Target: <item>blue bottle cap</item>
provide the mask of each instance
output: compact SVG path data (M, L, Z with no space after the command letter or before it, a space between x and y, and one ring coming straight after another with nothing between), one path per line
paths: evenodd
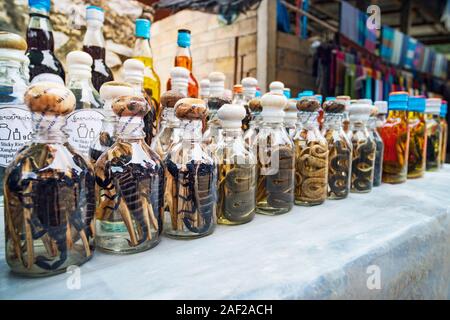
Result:
M298 98L300 99L304 97L312 97L314 96L314 92L309 90L304 90L306 91L301 92L298 94Z
M332 101L336 100L336 97L326 97L325 101Z
M30 8L32 8L40 10L45 10L46 12L50 12L51 2L50 0L29 0L28 3Z
M321 105L323 101L323 96L319 94L316 94L315 96L319 102Z
M150 38L150 28L151 24L150 20L146 19L136 19L135 24L135 36L138 37L148 39Z
M86 20L91 21L91 20L95 20L99 21L103 23L104 21L104 11L101 7L93 6L91 5L86 8Z
M287 99L290 99L291 97L291 90L289 88L285 88L283 91L284 95Z
M441 117L446 117L448 110L448 106L447 101L443 100L441 105L440 114Z
M188 30L184 29L180 29L179 31L178 29L178 37L177 42L178 46L185 48L187 48L191 46L191 32Z
M398 110L402 111L408 109L408 102L409 98L408 93L403 91L398 91L400 92L393 92L389 94L389 110Z
M417 112L421 112L421 113L425 112L426 103L426 99L424 97L420 96L412 96L409 98L408 105L408 111Z

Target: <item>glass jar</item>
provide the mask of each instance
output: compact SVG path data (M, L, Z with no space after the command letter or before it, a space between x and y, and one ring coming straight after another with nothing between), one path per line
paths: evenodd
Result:
M347 197L350 190L350 181L351 171L352 151L351 144L344 131L342 125L342 121L344 117L343 112L346 106L338 102L324 106L325 116L324 131L324 136L328 144L329 155L328 156L328 199L343 199Z
M367 125L368 131L376 145L376 152L375 156L374 169L373 186L376 187L381 185L382 181L383 166L384 148L384 144L382 139L377 129L378 116L378 110L376 106L373 107Z
M140 252L151 248L159 243L162 230L163 198L164 192L164 167L158 155L145 143L144 124L143 118L150 109L145 98L136 96L121 96L114 101L112 107L114 112L119 118L116 130L118 140L98 158L95 167L97 197L98 201L96 217L96 243L99 248L107 252L120 254Z
M328 191L328 145L327 141L321 133L319 127L319 115L320 103L316 97L302 97L298 102L299 118L302 126L297 131L294 138L295 152L295 204L299 205L308 206L317 205L323 203L327 197Z
M441 150L441 138L442 140L441 126L438 117L439 112L440 114L441 99L435 98L426 99L426 107L425 111L426 115L427 137L427 150L426 171L435 171L439 169L439 162Z
M68 67L68 77L67 88L70 89L75 96L76 100L75 110L67 118L66 125L64 129L68 136L68 144L84 156L89 157L89 149L95 138L99 135L104 117L103 113L101 112L102 104L99 94L92 85L91 78L91 66L93 60L90 55L82 51L73 51L68 54L66 59Z
M225 104L218 110L218 117L221 123L223 129L222 136L216 150L216 155L219 163L218 186L218 199L217 218L219 224L232 225L247 223L254 218L256 205L256 159L254 155L246 149L242 136L242 121L246 115L245 108L241 105L233 105Z
M208 148L202 141L202 120L206 117L207 107L202 99L185 98L178 101L175 106L175 114L182 123L182 141L173 145L169 150L164 160L166 167L166 187L165 191L166 207L170 208L165 213L165 232L167 236L174 238L189 239L202 237L211 234L214 230L216 223L217 176L217 161Z
M405 182L407 178L409 147L409 143L410 135L409 130L407 106L408 106L408 93L404 92L394 92L389 95L389 111L388 116L384 125L380 130L380 134L383 140L384 146L383 171L383 182L388 183L401 183Z
M366 127L372 107L367 104L359 104L355 103L350 106L349 113L351 124L352 159L351 182L351 192L356 193L366 193L371 191L373 186L374 167L376 152L376 144Z
M130 84L123 82L111 81L103 84L100 89L100 96L104 103L102 112L104 116L102 120L102 126L99 133L91 144L89 151L89 158L92 164L94 165L103 152L114 144L116 140L115 128L117 124L117 117L112 109L112 104L115 99L121 96L128 96L133 95L134 91Z
M284 113L283 109L287 101L283 94L276 94L271 92L264 95L261 99L262 110L261 115L261 122L258 133L256 137L256 150L258 167L257 194L256 196L257 206L256 212L267 215L277 215L289 212L293 208L294 194L294 173L295 159L293 142L288 136L286 131L283 127Z
M0 138L0 206L3 206L3 180L6 168L14 158L17 152L30 142L32 137L32 129L31 114L24 104L23 97L28 84L28 60L24 53L27 47L25 40L16 34L0 31Z
M36 132L31 144L23 149L8 166L5 177L5 218L6 260L13 272L29 276L44 276L64 272L66 268L72 265L81 265L92 257L94 250L93 238L94 234L95 195L94 193L95 181L91 165L83 157L64 144L65 136L60 132L65 123L65 117L74 109L75 99L74 95L60 84L41 82L30 87L25 93L25 102L31 111Z
M410 138L408 162L408 179L419 178L423 176L426 168L426 149L427 141L426 122L424 113L425 111L425 97L410 97L408 105L408 117L410 132Z
M447 107L447 101L443 100L441 105L440 118L440 122L442 130L442 136L441 153L441 157L440 166L442 167L443 165L446 161L447 152L448 132L448 126L446 118L448 105Z

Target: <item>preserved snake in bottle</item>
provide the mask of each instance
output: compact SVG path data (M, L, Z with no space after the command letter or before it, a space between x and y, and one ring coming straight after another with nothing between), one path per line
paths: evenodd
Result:
M256 159L254 155L246 149L242 136L242 120L246 114L244 106L240 105L234 105L224 104L218 111L218 117L221 122L222 129L222 136L216 150L219 165L218 178L218 197L217 220L219 224L232 225L247 223L252 220L255 214L256 202Z
M189 239L207 236L213 232L216 224L217 176L217 162L207 147L202 141L202 120L207 116L207 107L202 99L185 98L178 101L175 106L175 114L182 123L182 140L170 148L164 160L166 167L166 187L165 192L166 206L169 210L165 214L165 232L167 236L174 238Z
M442 130L439 119L439 115L441 106L441 99L437 98L426 99L426 106L425 110L426 116L427 138L427 148L426 171L435 171L439 169L439 163L441 155L442 135Z
M319 115L320 103L315 96L304 96L297 102L297 107L299 111L299 118L301 123L301 127L296 133L294 139L296 161L295 159L295 204L307 206L317 205L323 203L327 197L328 193L328 142L320 132L318 119Z
M372 109L370 117L367 125L369 133L374 141L376 145L376 150L374 166L374 171L373 186L375 187L380 186L382 182L383 166L384 148L384 144L379 132L379 129L384 125L385 121L384 120L383 125L380 125L379 116L380 118L380 113L387 113L387 102L383 101L376 101Z
M423 177L426 167L426 151L427 139L425 115L424 116L425 108L425 97L410 97L408 104L408 117L410 132L410 138L408 162L408 179Z
M105 251L118 254L139 252L150 249L159 243L162 226L164 184L164 167L159 157L145 142L144 123L143 118L149 110L149 106L145 98L137 96L121 96L113 102L112 109L119 119L116 130L118 140L98 158L95 167L98 206L96 212L96 229L97 233L96 242L97 246Z
M66 138L61 129L65 124L66 116L74 110L75 98L71 91L58 83L39 82L28 89L25 93L25 103L31 111L36 132L31 144L18 153L7 169L5 179L5 216L6 260L13 272L29 276L43 276L64 272L70 265L81 265L92 257L94 250L94 222L95 200L94 192L95 180L91 165L79 154L63 142Z
M283 109L288 101L283 94L283 84L279 82L273 82L271 85L271 92L264 95L261 99L262 110L261 115L261 125L258 133L256 137L256 149L258 168L257 191L256 199L257 203L257 213L269 215L277 215L289 212L293 208L294 194L294 177L295 155L292 141L282 126L284 117L284 113Z
M328 158L328 199L343 199L348 196L350 189L351 164L352 156L351 144L343 130L342 123L344 117L345 105L339 101L333 100L325 102L323 108L325 113L324 136L328 144L329 155Z

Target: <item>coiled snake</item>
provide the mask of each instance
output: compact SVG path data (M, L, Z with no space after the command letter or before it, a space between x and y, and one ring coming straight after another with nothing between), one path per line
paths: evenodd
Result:
M373 181L374 164L376 147L374 141L370 139L361 140L354 143L353 148L352 171L352 185L351 190L354 192L367 192L372 189Z

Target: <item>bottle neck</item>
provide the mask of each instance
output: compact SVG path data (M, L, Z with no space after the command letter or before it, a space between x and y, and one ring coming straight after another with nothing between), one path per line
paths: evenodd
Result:
M91 80L91 73L84 72L80 73L70 72L68 74L67 86L68 88L79 87L83 85L85 86L87 85L94 89Z
M150 61L146 61L146 65L149 67L153 68L153 55L151 45L149 39L138 37L136 40L135 45L133 51L133 56L136 57L141 57L150 58Z
M103 34L102 27L103 29L103 23L99 21L95 20L92 20L87 22L87 27L83 42L84 47L85 46L94 46L102 48L106 47L105 46L105 40Z
M174 108L164 108L162 116L163 120L165 120L166 121L165 126L168 127L179 127L180 123L180 120L175 116L175 112Z
M336 130L340 130L342 127L342 122L344 117L343 114L339 113L329 113L325 115L325 127L328 129Z
M11 88L11 90L8 89L8 94L17 98L18 100L23 101L23 97L26 90L28 86L28 80L27 76L28 72L24 73L24 65L19 62L15 61L7 60L2 60L0 57L0 87L5 88Z
M365 130L366 128L366 122L364 121L359 120L357 121L352 122L352 126L353 130Z
M242 93L238 93L234 95L232 102L234 104L243 104L247 101L244 100L244 95Z
M318 118L319 114L318 112L299 112L299 118L300 122L305 129L314 129L319 128Z
M50 20L48 16L49 14L47 11L34 8L31 8L29 13L30 19L28 26L27 33L27 40L28 50L49 50L53 52L54 48L53 29Z
M200 143L202 140L202 121L200 120L183 120L182 123L183 131L182 135L183 139L183 142L187 142Z
M189 47L182 47L178 46L177 49L175 60L175 66L178 67L183 67L187 69L192 72L192 57L191 52Z
M66 135L61 133L66 123L66 116L45 114L41 112L32 112L32 121L35 134L34 133L33 143L58 143L63 144L66 140Z
M145 137L144 128L144 122L142 117L119 117L116 128L116 133L119 138L124 141L127 140L143 139Z

